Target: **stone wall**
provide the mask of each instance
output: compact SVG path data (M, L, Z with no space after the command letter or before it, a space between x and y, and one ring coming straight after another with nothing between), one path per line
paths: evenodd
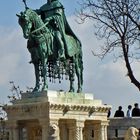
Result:
M123 140L125 133L128 128L133 126L134 127L135 127L140 130L140 117L129 118L125 117L121 118L122 117L118 118L111 118L109 119L110 123L109 121L108 132L108 140Z

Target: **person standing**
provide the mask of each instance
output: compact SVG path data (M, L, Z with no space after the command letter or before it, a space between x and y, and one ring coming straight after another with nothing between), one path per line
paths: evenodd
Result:
M126 117L132 117L132 113L131 112L132 106L130 105L128 105L128 111L127 109Z
M132 117L140 117L140 111L138 103L136 103L135 102L134 107L132 111Z
M122 106L119 106L117 111L115 113L114 117L124 117L124 112L122 110Z
M107 118L109 118L111 114L111 107L108 111Z

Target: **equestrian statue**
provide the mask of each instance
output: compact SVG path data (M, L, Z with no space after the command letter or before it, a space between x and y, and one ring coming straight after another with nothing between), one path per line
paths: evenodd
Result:
M68 77L70 81L70 87L69 92L74 92L75 90L74 86L75 76L76 73L77 78L78 89L77 90L78 93L82 92L83 78L83 67L81 42L79 40L73 32L68 23L66 17L64 13L64 9L63 5L58 1L60 0L48 0L46 4L43 5L40 9L34 10L31 9L27 7L25 0L24 0L25 6L25 11L24 11L17 15L19 18L18 22L22 28L24 37L26 39L28 39L27 43L27 47L31 55L31 62L34 66L35 71L35 75L36 81L35 86L32 92L47 91L48 89L47 79L50 79L50 81L55 82L55 79L59 79L59 81L63 80L64 76L65 76L66 80Z

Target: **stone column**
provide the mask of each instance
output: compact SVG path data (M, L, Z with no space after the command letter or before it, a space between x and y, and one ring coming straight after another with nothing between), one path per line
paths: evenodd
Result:
M95 140L107 140L107 131L108 121L101 121L100 123L96 123L94 126L95 130Z
M84 122L81 122L77 121L76 124L76 133L75 140L83 140L83 134Z
M93 135L92 137L92 132L94 128L93 129L93 125L91 121L90 123L86 123L85 127L84 128L84 132L83 136L84 134L84 139L82 140L91 140L93 138L94 139Z
M75 132L75 127L72 126L68 127L69 132L68 130L68 140L78 140L74 137L76 137Z
M9 140L19 140L20 139L19 136L19 129L17 123L18 122L11 122L13 123L9 122L9 129L10 127L9 136Z
M80 121L76 121L76 123L69 124L68 129L69 130L68 133L69 131L68 136L69 139L67 140L83 140L83 132L84 122Z
M42 125L42 140L47 140L48 138L48 127L46 125Z
M76 127L76 140L83 140L83 138L82 127Z
M13 140L13 136L11 128L9 131L9 140Z
M59 133L59 139L62 140L68 140L68 130L67 132L68 128L67 129L66 125L65 121L63 121L61 120L59 124L59 130L60 128Z
M107 140L107 124L103 124L105 125L101 125L101 127L102 137L105 139L103 140Z
M89 131L87 126L85 126L84 129L83 136L83 140L88 140L89 138L88 139L89 133Z
M40 124L42 128L42 140L48 140L48 136L49 128L49 122L46 120L39 120Z
M13 136L14 140L19 140L19 131L17 126L16 125L13 129Z

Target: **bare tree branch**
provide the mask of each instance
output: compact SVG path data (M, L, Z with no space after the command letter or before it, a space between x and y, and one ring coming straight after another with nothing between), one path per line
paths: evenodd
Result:
M137 47L137 50L135 46L140 39L140 1L138 0L83 0L83 2L81 5L81 9L78 14L80 18L83 22L87 19L89 19L93 21L95 26L96 26L95 31L96 36L100 38L105 40L105 44L101 47L101 51L98 54L93 51L92 53L96 56L97 56L103 59L108 53L115 52L116 48L120 50L120 55L117 56L122 58L124 59L128 72L127 76L128 75L132 83L140 90L140 84L139 82L134 75L133 72L131 65L131 60L135 58L140 58L139 53L137 51L140 51L140 47Z

